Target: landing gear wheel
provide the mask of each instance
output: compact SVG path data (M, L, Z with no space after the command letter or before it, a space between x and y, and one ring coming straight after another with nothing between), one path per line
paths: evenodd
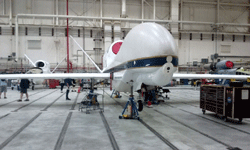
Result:
M141 100L138 100L138 107L139 105L138 111L142 111L143 109L143 104Z
M122 116L119 116L119 119L122 119Z
M203 114L205 114L206 110L202 109Z

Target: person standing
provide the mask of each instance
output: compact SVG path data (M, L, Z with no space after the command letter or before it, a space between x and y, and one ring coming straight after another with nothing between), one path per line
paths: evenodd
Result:
M7 80L5 79L1 79L0 82L0 98L1 100L1 95L3 91L4 93L4 99L8 98L6 97L7 87Z
M64 80L64 82L67 87L66 96L66 100L71 100L68 96L70 89L71 84L72 86L72 79L68 78Z
M60 83L61 89L61 93L63 93L63 88L65 84L64 79L61 79ZM66 71L63 72L66 73Z
M29 87L30 81L27 79L21 79L20 85L21 91L20 89L21 93L20 91L21 95L20 93L20 100L19 98L18 102L22 102L23 93L27 94L26 95L26 100L24 101L29 101L27 90Z
M63 93L63 88L65 84L64 81L64 79L61 79L60 83L61 89L61 93Z

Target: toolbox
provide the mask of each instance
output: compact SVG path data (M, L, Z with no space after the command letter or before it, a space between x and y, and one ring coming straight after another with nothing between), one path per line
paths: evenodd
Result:
M227 121L229 117L230 118L233 119L238 118L239 122L241 122L243 118L250 118L250 87L235 87L231 86L231 87L227 86L207 85L203 85L200 89L200 107L202 110L203 114L205 114L206 110L213 112L214 112L218 115L222 116L224 121Z

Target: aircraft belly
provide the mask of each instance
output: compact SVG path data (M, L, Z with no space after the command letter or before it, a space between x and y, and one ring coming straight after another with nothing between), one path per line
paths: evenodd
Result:
M117 91L124 92L130 92L131 90L131 86L130 85L126 83L121 80L112 80L112 84L113 88Z
M33 79L33 83L37 85L41 85L43 83L44 79Z

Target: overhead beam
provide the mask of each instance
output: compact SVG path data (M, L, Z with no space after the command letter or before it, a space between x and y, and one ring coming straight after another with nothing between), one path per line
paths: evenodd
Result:
M183 1L184 3L197 4L205 4L216 5L219 3L216 2L211 2L197 1ZM218 4L220 5L231 6L235 6L239 7L237 6L244 7L249 7L250 5L250 1L249 4L245 4L231 3L220 3Z
M222 23L209 22L191 21L180 21L166 20L162 20L144 19L139 19L125 18L121 18L103 17L97 17L79 16L74 16L56 15L48 15L30 14L17 14L16 16L16 20L18 18L28 18L32 17L41 18L53 18L57 17L62 19L71 18L69 19L84 20L98 20L115 21L123 21L138 22L142 22L142 21L146 22L150 22L167 23L177 23L194 24L203 24L212 25L217 24L222 25L239 26L250 26L250 24L246 24L232 23L226 23L220 22Z

